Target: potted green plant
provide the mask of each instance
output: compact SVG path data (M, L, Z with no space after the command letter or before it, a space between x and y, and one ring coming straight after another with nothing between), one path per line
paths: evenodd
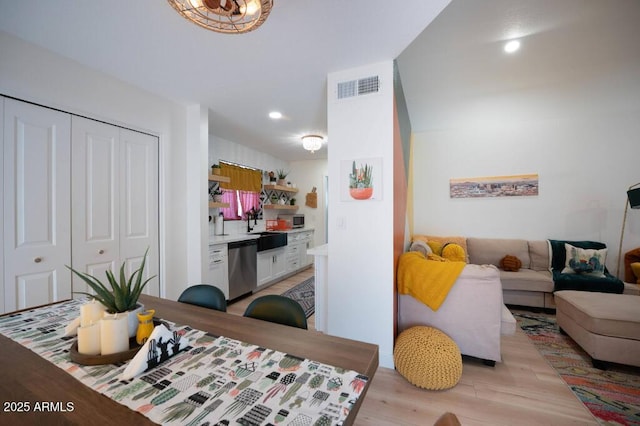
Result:
M211 166L212 174L215 175L220 175L220 166L219 164L215 164Z
M148 247L139 268L133 272L128 279L125 274L125 261L122 265L119 272L119 280L116 278L111 270L106 270L107 284L105 284L95 277L91 275L78 271L67 265L66 267L70 270L86 283L96 294L90 294L86 292L73 292L75 293L88 295L104 305L108 313L129 313L129 333L130 337L135 335L137 327L137 318L136 313L145 309L142 305L138 303L139 296L144 288L155 275L143 281L144 270L149 249ZM132 323L134 325L132 335Z
M213 200L215 202L222 202L222 198L223 194L222 190L219 187L215 189L212 194Z
M282 186L286 185L286 178L288 174L288 172L287 172L282 169L278 169L276 173L277 173L277 179L278 177L277 184Z
M290 205L293 206L295 205L296 200L295 198L291 198L290 201Z
M358 169L356 166L356 162L353 160L352 167L352 171L349 175L349 189L351 197L358 200L368 199L372 196L373 192L372 168L373 167L367 164L361 165Z

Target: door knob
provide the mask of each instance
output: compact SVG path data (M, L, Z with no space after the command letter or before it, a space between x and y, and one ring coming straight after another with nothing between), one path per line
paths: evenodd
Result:
M36 257L35 259L34 257L34 262L36 263L40 263L43 259L40 257Z
M101 249L97 252L101 255L104 254L104 250L102 249Z

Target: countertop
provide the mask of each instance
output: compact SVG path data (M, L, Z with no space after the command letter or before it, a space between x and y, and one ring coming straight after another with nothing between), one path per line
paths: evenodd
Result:
M261 231L254 231L250 233L240 233L225 235L214 235L210 236L209 241L209 245L227 244L233 242L255 239L259 238L259 232L266 232L263 230ZM314 231L314 227L307 227L303 228L298 228L285 231L267 231L272 232L296 233L308 231Z
M307 250L307 254L317 256L328 256L328 244L324 244L319 246L311 248L312 249Z

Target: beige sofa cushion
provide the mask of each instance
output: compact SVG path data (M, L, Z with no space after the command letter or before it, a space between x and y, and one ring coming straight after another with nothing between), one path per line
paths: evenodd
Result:
M537 292L552 292L554 287L551 272L547 271L535 271L528 269L520 269L519 271L515 272L500 270L500 277L503 290L517 290Z
M529 251L531 262L530 269L537 271L546 271L550 270L549 244L547 240L528 240Z
M531 263L529 255L529 247L527 241L523 239L501 239L479 238L467 238L467 246L469 257L469 262L473 264L492 264L498 266L500 265L500 261L504 256L509 255L516 256L522 263L522 268L529 268Z

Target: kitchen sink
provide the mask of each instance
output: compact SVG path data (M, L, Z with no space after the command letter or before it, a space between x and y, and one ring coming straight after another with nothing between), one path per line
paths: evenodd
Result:
M285 246L287 245L287 233L281 232L276 232L266 231L258 233L260 236L257 241L258 243L257 251L259 252Z

